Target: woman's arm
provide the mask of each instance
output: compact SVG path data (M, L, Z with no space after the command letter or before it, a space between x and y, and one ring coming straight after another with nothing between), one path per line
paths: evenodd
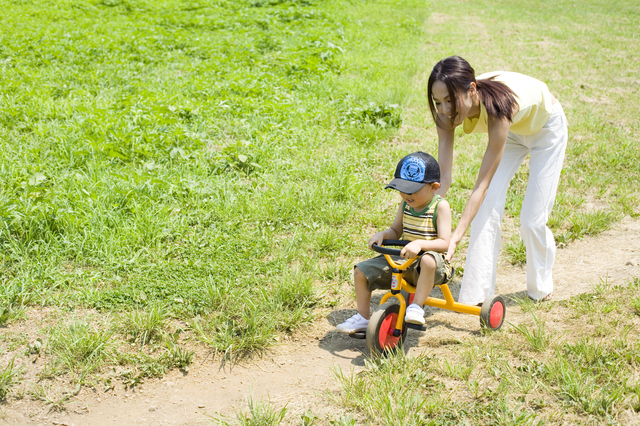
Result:
M435 192L443 197L445 197L452 183L452 169L454 145L454 127L446 129L437 126L437 131L439 143L438 148L438 163L440 167L440 188ZM449 118L439 114L440 118L443 122L450 122Z
M462 238L478 211L486 195L489 186L501 160L504 150L510 126L510 122L506 119L495 119L490 116L488 122L488 144L485 152L474 188L465 206L464 210L456 228L452 235L448 252L447 259L450 260L455 252L455 248Z

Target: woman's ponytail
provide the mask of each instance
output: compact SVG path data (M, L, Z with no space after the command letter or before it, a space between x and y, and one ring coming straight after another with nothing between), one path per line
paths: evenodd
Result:
M492 116L501 119L506 118L510 123L513 119L513 116L517 103L514 92L504 83L493 80L498 76L494 76L489 79L481 79L476 81L476 88L479 94L481 102L483 103L487 111L488 116Z

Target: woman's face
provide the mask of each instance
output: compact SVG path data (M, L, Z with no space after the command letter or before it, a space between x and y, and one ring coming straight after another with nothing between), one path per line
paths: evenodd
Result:
M474 116L479 113L477 95L475 83L471 83L469 90L458 95L457 99L451 100L448 89L445 83L441 81L434 81L432 88L432 94L436 109L439 114L443 115L449 119L454 127L462 123L465 118ZM455 109L453 104L455 101Z

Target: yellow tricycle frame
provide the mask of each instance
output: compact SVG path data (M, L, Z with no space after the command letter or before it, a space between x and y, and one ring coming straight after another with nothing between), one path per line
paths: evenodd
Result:
M382 254L393 269L392 278L391 291L384 294L380 302L380 306L393 296L398 300L400 307L396 322L396 330L402 330L407 304L401 292L403 290L411 295L415 293L416 287L408 283L402 276L403 271L416 261L417 257L410 258L401 264L396 263L389 254ZM480 315L481 311L481 307L464 304L456 302L453 297L447 283L438 284L444 296L444 300L432 297L428 297L423 305L427 306L431 306L457 312L469 314Z

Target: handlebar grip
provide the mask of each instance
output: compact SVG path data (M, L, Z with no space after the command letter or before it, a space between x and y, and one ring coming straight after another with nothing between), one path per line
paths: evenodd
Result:
M401 240L383 240L381 247L376 244L372 244L372 249L378 253L391 255L400 256L401 250L389 248L384 246L400 246L404 247L411 241Z

